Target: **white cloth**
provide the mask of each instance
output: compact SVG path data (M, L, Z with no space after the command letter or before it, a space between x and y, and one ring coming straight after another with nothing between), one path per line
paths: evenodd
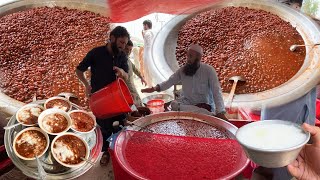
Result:
M211 109L214 114L223 113L225 112L225 108L220 85L218 77L216 72L212 66L200 62L200 66L196 73L192 76L186 76L183 72L183 68L184 66L179 69L166 81L160 84L159 85L161 91L167 90L172 86L176 84L182 84L182 95L176 100L183 105L195 105L201 103L211 104ZM213 103L209 102L213 99Z
M146 63L151 61L151 48L153 41L153 37L154 39L153 33L151 29L147 29L149 30L145 30L144 33L143 40L144 38L144 52L143 56L144 72L144 77L148 85L151 85L152 83L152 77L150 75L148 64L150 63Z
M145 29L143 37L144 41L144 46L145 50L147 48L151 48L151 44L152 46L154 36L152 30L150 29L146 30Z

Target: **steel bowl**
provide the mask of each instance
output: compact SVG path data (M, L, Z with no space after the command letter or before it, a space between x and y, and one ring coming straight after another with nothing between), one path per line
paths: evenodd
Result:
M263 121L259 121L248 124L238 129L236 136L237 141L240 143L248 157L250 159L257 164L268 168L277 168L286 166L292 162L296 159L299 153L305 144L309 141L310 137L310 133L305 132L305 140L297 145L292 147L274 150L272 149L263 149L246 145L246 144L238 139L239 132L244 131L249 128L251 128L258 125L271 124L279 124L292 125L297 127L303 131L303 130L300 125L288 121L278 120L267 120Z
M151 95L146 97L142 99L142 103L146 106L147 106L148 101L155 99L159 99L164 100L164 103L167 103L173 100L174 99L173 96L172 96L168 94L153 94L155 95Z

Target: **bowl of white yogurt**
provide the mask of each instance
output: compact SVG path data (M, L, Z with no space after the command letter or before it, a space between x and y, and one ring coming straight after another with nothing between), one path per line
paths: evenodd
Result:
M310 133L306 132L302 129L300 125L288 121L278 120L262 120L264 121L259 121L248 124L238 129L236 133L236 139L241 145L245 151L249 159L261 166L269 168L275 168L282 167L286 166L295 160L303 146L309 141L310 137Z

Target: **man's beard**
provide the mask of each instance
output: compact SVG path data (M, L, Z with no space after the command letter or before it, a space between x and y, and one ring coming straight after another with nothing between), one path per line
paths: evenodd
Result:
M193 76L196 72L200 66L200 61L201 60L197 59L196 60L194 63L190 64L187 63L183 68L183 71L186 76Z
M111 47L114 55L116 56L120 53L120 49L117 47L116 42L115 40L115 42L111 42Z

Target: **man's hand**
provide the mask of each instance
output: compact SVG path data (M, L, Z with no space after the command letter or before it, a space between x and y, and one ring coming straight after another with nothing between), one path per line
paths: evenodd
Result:
M141 92L144 93L150 93L155 92L155 88L153 87L149 88L141 89Z
M114 66L113 69L115 72L117 77L121 78L125 80L129 79L128 78L128 74L122 69L118 67Z
M86 85L85 88L86 97L89 99L91 95L91 93L92 87L90 85Z
M320 179L320 168L319 164L320 160L320 128L313 126L304 123L302 126L304 130L310 132L312 141L313 142L312 144L308 144L304 146L296 160L287 167L287 168L291 175L300 180L309 180L313 179L316 180Z
M144 78L142 77L140 78L141 80L142 85L146 86L147 84Z
M84 89L86 97L87 98L89 99L91 95L91 90L92 88L86 79L84 75L84 72L80 71L81 70L76 69L76 71L75 71L77 76L81 82L84 86L85 89Z
M143 116L150 115L151 113L150 109L147 107L137 107L139 113Z
M224 113L220 113L216 114L216 116L217 117L224 120L229 121L227 118Z

